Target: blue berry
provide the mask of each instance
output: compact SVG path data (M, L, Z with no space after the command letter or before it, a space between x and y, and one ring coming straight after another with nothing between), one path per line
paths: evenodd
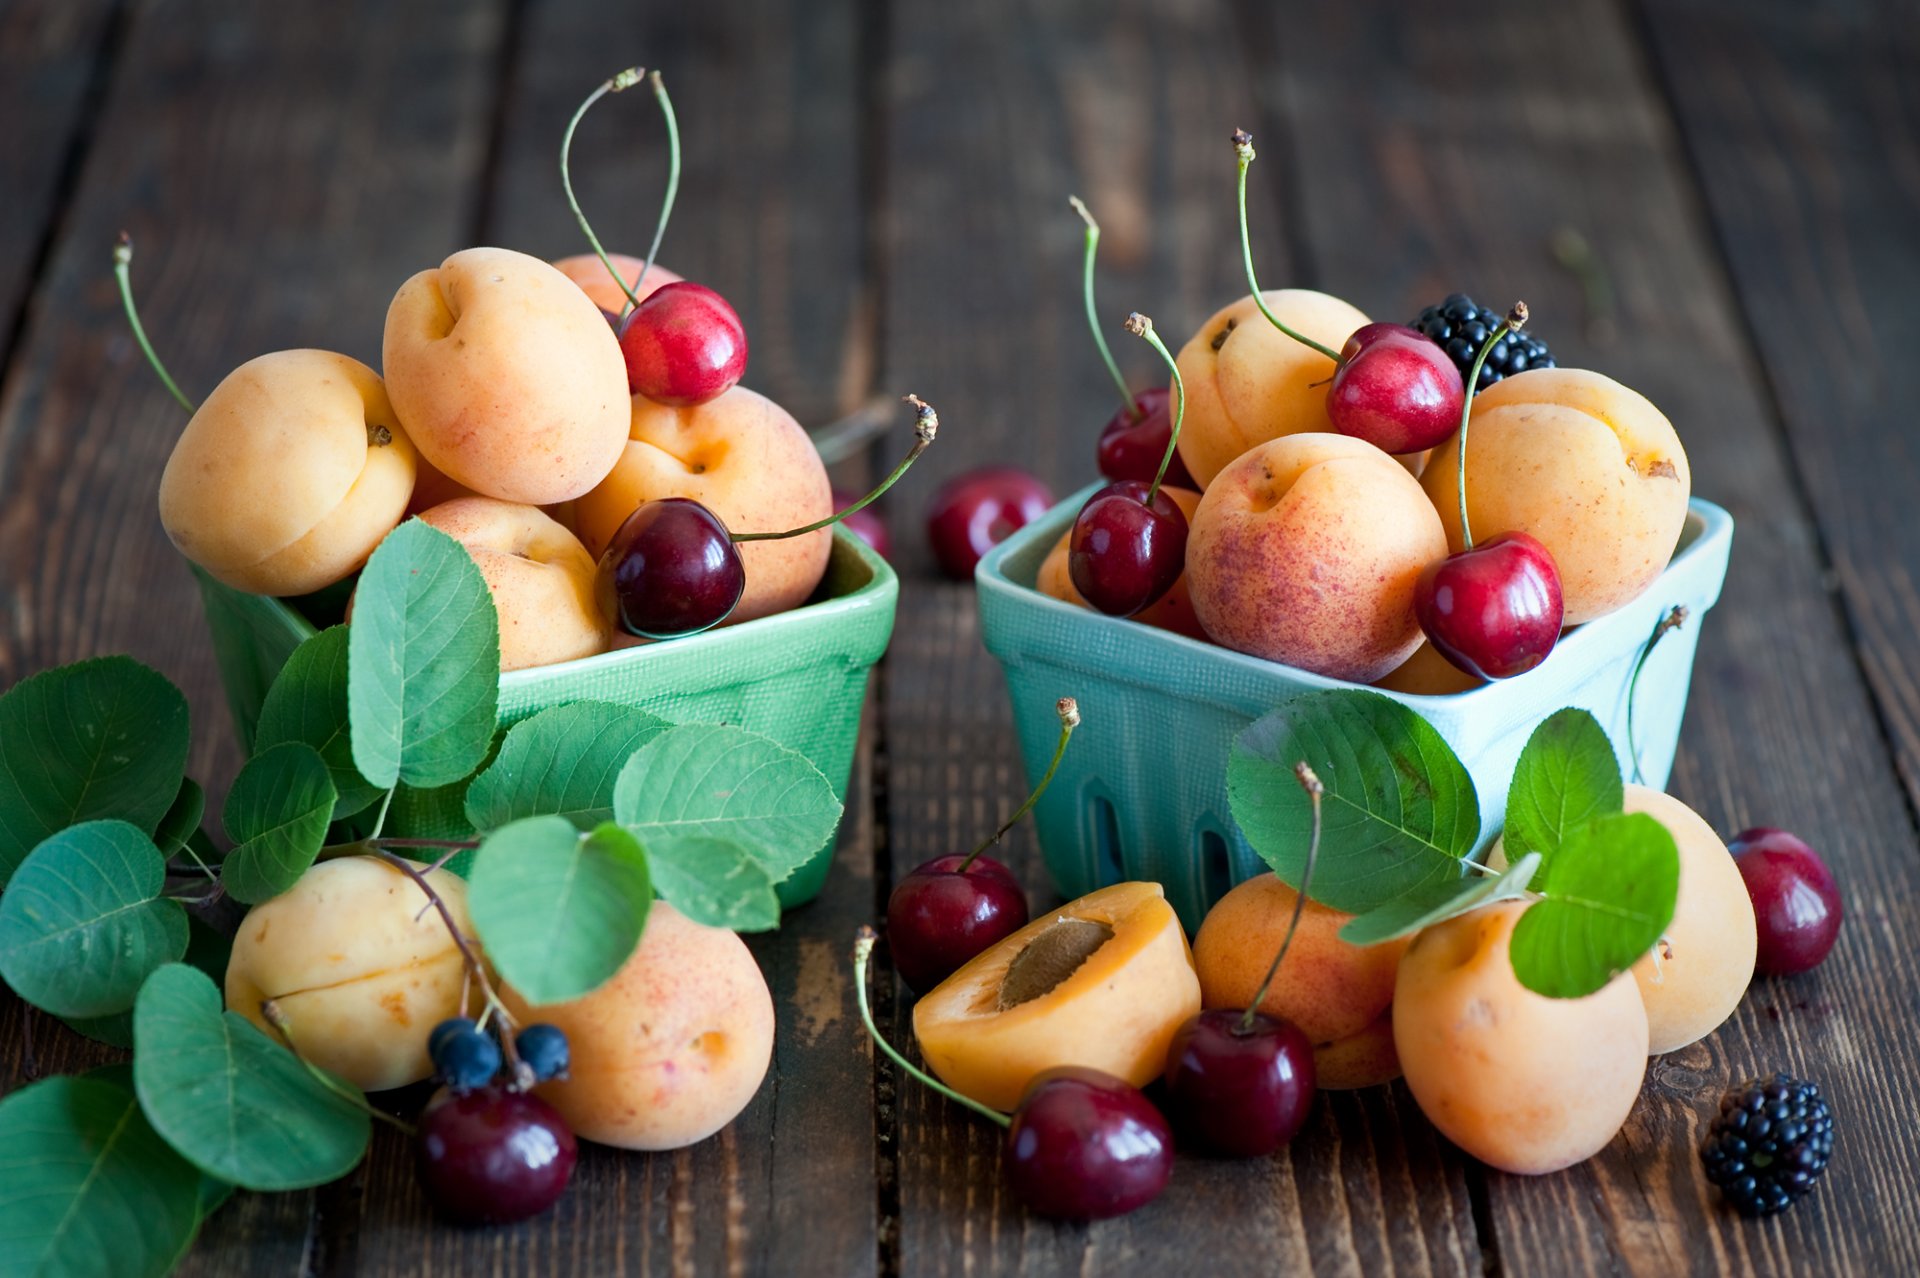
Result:
M563 1031L551 1024L537 1023L523 1028L515 1039L515 1046L520 1058L532 1069L537 1082L566 1076L569 1068L570 1056L568 1041Z
M448 1022L437 1028L432 1039L437 1040L431 1053L436 1072L452 1089L461 1090L484 1086L498 1074L502 1063L501 1050L495 1038L468 1022L462 1026Z
M446 1019L437 1024L429 1034L428 1047L430 1057L437 1062L444 1042L450 1037L475 1030L477 1026L472 1019L463 1016Z

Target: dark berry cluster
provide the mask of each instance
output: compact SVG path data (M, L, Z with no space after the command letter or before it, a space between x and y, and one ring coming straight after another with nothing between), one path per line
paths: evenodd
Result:
M441 1021L430 1033L428 1045L436 1076L454 1090L468 1090L488 1085L500 1072L504 1063L500 1046L495 1036L464 1016ZM531 1069L535 1082L565 1076L570 1062L567 1038L558 1027L548 1024L531 1024L520 1031L513 1042L519 1058Z
M1503 313L1479 305L1466 294L1452 293L1436 305L1425 308L1410 326L1438 344L1466 379L1481 345L1503 323ZM1530 369L1555 367L1555 361L1546 343L1524 331L1505 335L1495 343L1473 388L1476 393L1510 375Z
M1778 1074L1767 1080L1751 1080L1726 1093L1701 1149L1706 1176L1742 1215L1760 1216L1779 1212L1810 1191L1826 1168L1833 1148L1833 1117L1816 1084Z

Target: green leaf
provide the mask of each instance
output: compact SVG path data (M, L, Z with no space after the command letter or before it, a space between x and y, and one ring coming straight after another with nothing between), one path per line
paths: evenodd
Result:
M167 1143L206 1175L249 1189L268 1192L304 1188L337 1179L358 1164L370 1139L370 1115L347 1098L359 1091L338 1077L325 1084L293 1055L235 1012L222 1012L220 993L209 976L183 963L163 967L149 978L135 1005L135 1079L142 1110Z
M145 1119L131 1089L92 1075L48 1078L11 1093L0 1104L0 1273L48 1278L140 1277L166 1274L194 1236L199 1220L200 1175L165 1144Z
M163 858L169 858L181 850L199 828L204 815L205 795L203 788L190 777L182 777L176 797L156 828L154 841Z
M1339 931L1340 939L1356 946L1366 946L1415 934L1425 928L1495 901L1522 898L1540 860L1538 853L1530 853L1498 875L1473 873L1457 880L1428 883L1347 922Z
M224 974L231 954L232 938L193 915L188 915L188 939L184 961L204 972L218 985L224 983ZM112 1046L130 1050L134 1046L132 1009L130 1005L126 1010L100 1017L84 1018L62 1018L63 1022L77 1033ZM90 1072L98 1075L107 1069L131 1067L118 1066ZM126 1086L132 1087L131 1076L128 1072Z
M451 784L474 772L489 751L495 723L500 669L497 618L487 586L473 560L457 541L429 525L410 519L387 536L361 573L349 635L348 692L352 757L363 778L384 790L399 782L421 788Z
M1549 997L1572 998L1594 993L1652 949L1672 920L1679 881L1679 856L1673 836L1658 820L1644 813L1605 815L1567 832L1554 858L1550 880L1538 887L1544 897L1520 916L1509 945L1515 975L1524 987Z
M50 835L78 822L103 818L121 819L152 835L180 790L188 750L189 718L185 698L167 678L128 657L111 656L60 667L23 680L0 697L0 886L30 851Z
M311 867L325 840L337 796L326 762L309 744L292 741L273 746L249 759L235 779L222 813L226 832L235 845L222 866L221 877L229 895L244 903L257 904L287 890Z
M315 749L326 762L337 795L332 816L337 821L365 810L383 795L385 789L368 781L355 766L349 727L348 694L349 634L347 626L333 626L306 640L295 650L265 695L252 744L256 753L286 742L300 741Z
M1460 861L1472 851L1481 827L1477 796L1467 771L1435 729L1402 703L1374 693L1337 690L1302 695L1243 729L1234 744L1226 771L1232 815L1251 847L1288 885L1299 888L1311 834L1311 805L1293 770L1303 760L1315 770L1324 785L1322 843L1309 896L1335 909L1363 915L1426 885L1449 883L1460 876Z
M771 878L749 850L738 844L703 836L661 837L649 841L645 850L655 893L684 915L702 924L738 931L763 931L779 927L780 905Z
M99 1017L126 1010L150 972L181 957L188 944L187 915L179 902L160 898L165 876L163 859L147 834L124 821L102 820L75 825L47 839L22 862L0 903L0 973L22 999L58 1016Z
M614 791L615 820L632 830L646 846L663 837L701 836L744 845L761 863L775 883L785 880L833 836L843 808L828 780L805 756L758 734L733 726L687 725L667 729L636 751L621 770Z
M1549 867L1568 832L1600 816L1622 811L1623 789L1620 766L1610 741L1596 719L1588 711L1568 707L1548 717L1535 728L1517 761L1507 804L1501 847L1511 862L1530 852L1541 852Z
M632 834L608 822L584 835L562 816L543 815L512 822L486 837L476 855L468 885L468 910L488 957L506 981L532 1004L560 1002L585 994L611 977L629 958L640 940L653 894L646 855Z
M476 777L466 793L465 817L476 830L488 831L530 815L559 814L585 830L612 818L615 782L634 751L669 728L669 722L642 710L601 702L585 701L545 709L510 728L493 763Z

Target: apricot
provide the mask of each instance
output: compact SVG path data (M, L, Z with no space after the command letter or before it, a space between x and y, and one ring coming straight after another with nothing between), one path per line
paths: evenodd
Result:
M613 624L600 605L596 591L596 565L575 536L537 508L485 497L469 497L452 500L422 513L421 520L459 540L479 568L493 598L499 621L501 669L506 671L561 662L609 650Z
M422 454L446 477L479 494L535 505L572 499L602 480L621 454L628 410L626 371L619 344L603 315L579 287L546 262L511 250L475 247L450 256L436 269L419 272L401 286L388 310L382 356L394 408Z
M554 267L571 280L603 311L619 315L628 304L628 296L614 281L597 255L590 252L555 260ZM636 286L645 260L618 253L608 253L609 259L630 287ZM636 289L641 300L663 284L680 280L681 276L657 263L646 273L644 287Z
M628 440L606 480L574 503L574 527L590 554L597 558L624 520L645 501L666 497L687 497L707 505L732 532L778 531L806 525L833 513L833 498L825 467L806 432L779 404L739 385L696 407L668 407L639 396L632 397ZM745 592L730 620L738 622L790 609L807 601L824 574L831 547L831 532L823 530L795 538L746 542L739 545L746 574Z
M1686 518L1690 489L1689 461L1669 420L1642 395L1600 374L1576 369L1542 368L1504 378L1475 397L1468 437L1468 513L1476 542L1509 531L1524 531L1541 541L1553 555L1561 577L1565 624L1574 625L1607 614L1636 598L1661 574L1674 552ZM1421 480L1440 515L1452 550L1462 549L1457 500L1459 435L1436 448Z
M917 1002L913 1026L924 1059L935 1074L957 1091L994 1108L1012 1111L1034 1076L1057 1066L1090 1066L1141 1087L1163 1072L1170 1041L1181 1023L1200 1010L1202 997L1185 936L1158 883L1125 882L1095 891L1039 918L968 962Z
M1207 638L1194 614L1184 572L1165 596L1134 616L1133 620L1197 639ZM1070 529L1063 533L1041 565L1036 580L1036 587L1040 592L1082 608L1091 607L1072 583L1068 562ZM1200 500L1200 494L1186 489L1164 485L1162 490L1181 510L1190 522Z
M1227 647L1334 678L1366 683L1386 675L1410 657L1423 640L1412 602L1420 571L1446 554L1446 532L1421 486L1398 461L1364 441L1335 434L1290 434L1255 446L1214 477L1191 520L1186 576L1195 613L1210 638Z
M1732 855L1709 824L1677 798L1644 786L1629 784L1625 787L1624 810L1652 815L1672 833L1680 856L1680 875L1674 916L1662 943L1630 969L1640 989L1649 1024L1650 1052L1660 1055L1699 1040L1726 1021L1745 994L1754 973L1757 949L1757 926L1751 900Z
M318 862L286 892L252 908L239 924L225 976L226 1004L278 1041L284 1041L261 1013L261 1003L272 998L302 1055L370 1092L417 1082L432 1073L426 1044L432 1026L459 1013L466 977L463 960L444 922L416 883L400 870L374 857L350 857ZM438 869L426 875L465 936L472 937L463 879Z
M1429 643L1423 641L1412 655L1386 675L1374 681L1374 687L1410 694L1437 696L1461 693L1483 686L1484 681L1461 670Z
M701 1141L729 1124L757 1093L770 1065L775 1030L772 997L753 956L735 933L690 921L664 901L653 902L639 947L615 975L585 996L563 1003L532 1006L507 986L501 996L518 1022L550 1022L567 1034L571 1054L570 1075L537 1088L582 1139L637 1150L675 1149Z
M290 350L256 357L231 372L200 405L173 448L159 484L159 515L169 538L186 557L229 586L252 593L291 596L315 591L357 570L403 516L415 480L416 450L395 414L379 375L344 355L315 350Z
M1296 1024L1314 1045L1318 1086L1334 1089L1366 1085L1395 1077L1397 1069L1380 1078L1377 1024L1391 1007L1397 967L1408 938L1364 947L1344 942L1337 933L1353 916L1308 898L1289 951L1258 1009ZM1296 891L1270 872L1242 882L1213 905L1193 940L1193 957L1206 1008L1246 1008L1254 997L1285 936L1298 897ZM1374 1033L1376 1047L1356 1049L1353 1041Z
M1316 1085L1323 1090L1354 1090L1388 1083L1403 1076L1393 1036L1393 1014L1390 1008L1359 1032L1315 1047Z
M1517 1174L1543 1174L1583 1161L1604 1147L1622 1126L1640 1090L1646 1067L1647 1015L1634 981L1624 972L1596 993L1577 999L1552 999L1523 988L1513 973L1509 952L1510 934L1529 902L1511 901L1489 905L1423 930L1406 950L1398 969L1393 1006L1393 1035L1406 1083L1423 1112L1456 1145L1487 1164Z

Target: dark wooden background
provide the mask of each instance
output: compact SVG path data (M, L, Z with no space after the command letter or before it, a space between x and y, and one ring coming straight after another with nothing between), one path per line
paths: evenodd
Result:
M60 661L127 650L181 682L195 710L194 770L218 800L238 761L188 574L154 518L156 479L181 420L125 335L108 270L113 233L131 229L148 325L191 394L263 350L314 344L376 361L386 301L406 275L476 241L555 256L579 249L554 173L565 116L591 85L631 61L665 69L687 137L687 175L662 260L726 293L749 325L752 384L818 423L878 390L922 392L942 409L941 445L888 502L904 581L897 636L877 685L837 869L824 897L755 945L782 1009L774 1072L736 1125L698 1148L652 1157L591 1151L560 1208L523 1227L470 1233L434 1224L412 1182L406 1147L383 1131L359 1174L315 1193L240 1197L210 1222L190 1274L1626 1273L1920 1273L1916 928L1920 915L1920 14L1911 3L1691 0L1239 5L1192 0L776 0L683 4L564 0L254 3L171 0L0 0L0 686ZM1740 521L1731 579L1705 632L1674 789L1723 831L1772 822L1809 836L1839 874L1850 915L1836 954L1814 975L1759 983L1717 1036L1654 1062L1634 1118L1590 1164L1536 1180L1487 1172L1438 1138L1401 1087L1325 1097L1307 1134L1270 1162L1182 1162L1165 1197L1132 1217L1083 1229L1039 1222L1006 1198L996 1171L998 1132L876 1067L853 1017L847 943L905 867L972 842L1022 791L998 670L979 645L971 589L934 579L916 513L941 475L993 459L1031 466L1066 490L1084 480L1110 395L1079 317L1077 191L1106 221L1105 306L1146 310L1175 338L1243 289L1233 238L1231 127L1256 133L1255 232L1264 281L1325 287L1388 319L1459 288L1497 305L1523 295L1564 363L1597 367L1645 391L1680 428L1700 492ZM1717 1094L1731 1079L1781 1067L1822 1081L1838 1113L1838 1153L1819 1194L1780 1219L1745 1223L1717 1205L1692 1152ZM638 94L599 107L575 152L580 194L612 245L640 252L652 225L664 154L651 104ZM1570 226L1590 241L1614 286L1611 341L1547 243ZM76 1069L104 1055L35 1015L41 1069ZM0 1077L21 1081L22 1006L0 1005ZM1049 891L1024 834L1011 848L1037 899ZM882 981L882 1014L906 1038L905 1000Z

